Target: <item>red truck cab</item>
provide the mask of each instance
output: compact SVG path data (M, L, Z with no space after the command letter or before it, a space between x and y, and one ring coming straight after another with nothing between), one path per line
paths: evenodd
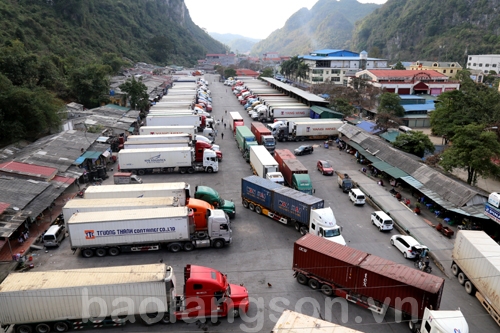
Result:
M206 267L193 265L187 265L184 270L184 299L178 298L178 308L181 310L176 312L177 319L183 319L197 317L225 317L229 315L237 318L241 313L247 313L249 306L248 292L245 287L228 283L226 275L214 269Z
M204 150L208 149L212 149L212 145L202 141L196 141L195 148L195 161L198 162L202 162L203 160L203 154ZM218 151L215 151L217 158L219 162L222 161L222 152Z

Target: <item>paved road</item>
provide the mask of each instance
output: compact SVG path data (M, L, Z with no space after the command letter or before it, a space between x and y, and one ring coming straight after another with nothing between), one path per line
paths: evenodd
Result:
M145 182L187 181L193 188L197 185L207 185L215 188L225 199L234 199L238 213L232 223L234 242L231 246L220 250L206 249L174 254L162 251L146 253L126 254L114 257L84 259L78 253L72 254L67 241L59 248L35 257L36 270L44 270L152 263L162 259L174 268L178 275L178 281L182 281L182 267L188 263L209 266L227 273L229 280L235 283L244 283L253 299L247 318L238 319L233 324L223 320L215 325L209 324L205 328L210 332L269 332L283 308L295 309L306 314L314 314L317 310L327 320L366 332L408 332L406 324L396 323L394 314L391 310L382 318L376 317L369 311L351 304L344 311L339 304L325 306L334 300L297 283L292 275L292 245L300 236L294 229L242 208L240 196L240 179L251 174L250 167L241 156L229 128L225 130L220 125L219 132L224 131L224 139L216 138L224 156L219 172L211 175L201 173L190 175L169 174L165 175L148 175L143 177ZM435 251L442 251L445 260L445 251L452 246L441 240L437 232L430 229L436 235L427 235L418 218L398 204L384 189L358 171L359 167L352 156L334 149L324 149L315 141L316 147L312 155L298 157L309 170L316 190L315 195L324 199L334 210L338 223L343 226L344 236L349 246L413 267L413 261L404 259L400 252L390 246L389 239L396 231L381 234L370 222L371 206L354 207L338 187L334 177L322 176L316 169L316 161L321 158L331 161L336 170L344 170L395 217L420 238L421 233L425 243ZM497 331L498 327L487 314L476 299L466 294L455 278L448 279L434 266L434 273L447 279L441 309L454 309L460 307L468 320L471 332ZM224 111L239 111L249 126L250 120L234 97L224 85L214 81L214 76L206 75L213 95L214 118L226 117ZM162 326L144 327L132 323L122 328L107 329L108 332L164 331L168 328ZM176 323L168 327L170 332L201 331L197 324ZM278 143L279 148L295 149L298 143ZM178 293L182 293L182 286L178 284Z

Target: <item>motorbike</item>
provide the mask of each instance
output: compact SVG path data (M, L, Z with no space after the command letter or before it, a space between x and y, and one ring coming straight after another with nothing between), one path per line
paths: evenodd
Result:
M430 274L432 272L432 268L429 266L425 267L425 262L422 260L417 260L419 261L415 261L414 264L415 268L419 269L420 270Z

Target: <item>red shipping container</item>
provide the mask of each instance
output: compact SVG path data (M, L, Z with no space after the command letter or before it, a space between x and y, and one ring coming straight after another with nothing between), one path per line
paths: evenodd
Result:
M276 149L274 155L274 157L276 161L278 164L278 168L281 169L283 165L283 162L288 159L296 159L296 157L290 150L286 149Z
M251 125L251 132L255 135L257 143L260 144L262 144L261 137L264 135L272 135L271 131L263 124L259 122L252 122Z

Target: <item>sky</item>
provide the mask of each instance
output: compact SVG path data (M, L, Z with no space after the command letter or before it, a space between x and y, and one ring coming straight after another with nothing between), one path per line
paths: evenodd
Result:
M304 7L310 9L319 0L254 0L250 1L234 0L184 0L189 12L191 18L200 28L204 28L209 32L238 34L247 37L258 39L265 39L274 31L283 27L288 18L300 9ZM383 4L388 0L357 0L362 3L374 3Z

